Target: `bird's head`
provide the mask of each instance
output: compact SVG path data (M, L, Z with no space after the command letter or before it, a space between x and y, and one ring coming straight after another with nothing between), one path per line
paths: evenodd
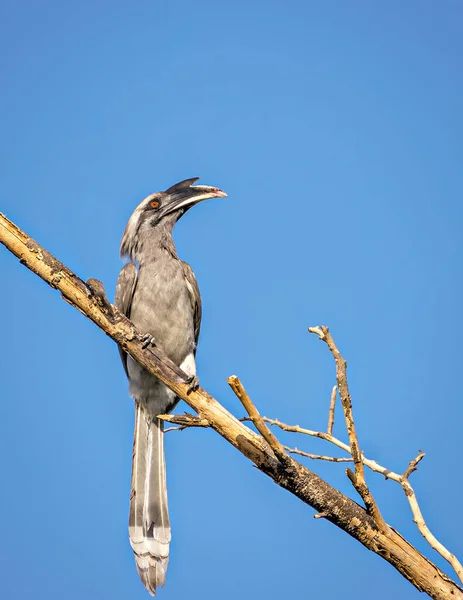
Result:
M196 177L179 182L164 191L154 193L146 197L137 207L129 219L122 238L120 250L122 256L128 255L133 256L142 227L145 233L151 227L167 227L171 230L176 221L192 206L206 199L219 198L224 198L228 195L218 188L210 186L198 185L192 185L200 179Z

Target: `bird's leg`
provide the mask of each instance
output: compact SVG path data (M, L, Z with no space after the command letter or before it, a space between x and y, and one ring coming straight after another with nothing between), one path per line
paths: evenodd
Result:
M186 381L186 382L189 386L187 391L187 395L189 395L192 391L196 391L199 387L199 380L197 376L195 375L191 375L193 376L188 377Z
M155 347L156 346L155 337L150 334L146 334L141 338L142 344L142 348L145 349L150 345Z

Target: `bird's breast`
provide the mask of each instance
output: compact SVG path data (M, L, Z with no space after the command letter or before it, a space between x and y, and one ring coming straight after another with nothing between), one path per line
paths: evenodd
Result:
M177 260L172 260L157 261L152 264L142 266L139 271L138 280L133 299L130 318L142 333L148 333L154 336L157 345L179 366L190 353L194 346L194 328L193 311L187 285L181 263Z

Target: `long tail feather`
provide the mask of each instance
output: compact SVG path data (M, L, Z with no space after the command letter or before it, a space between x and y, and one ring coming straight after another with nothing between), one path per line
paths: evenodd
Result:
M166 476L163 437L163 422L150 416L144 409L142 405L136 402L135 427L134 435L129 523L129 532L130 542L135 555L137 569L143 584L153 596L158 586L164 585L168 561L171 535L167 501Z

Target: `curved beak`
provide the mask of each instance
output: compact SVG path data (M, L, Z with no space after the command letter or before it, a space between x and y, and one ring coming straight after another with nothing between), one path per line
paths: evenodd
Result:
M192 184L200 178L191 178L176 184L164 192L169 196L161 210L163 216L181 209L185 211L192 206L206 199L221 198L227 197L227 194L217 187L201 185L193 186Z

